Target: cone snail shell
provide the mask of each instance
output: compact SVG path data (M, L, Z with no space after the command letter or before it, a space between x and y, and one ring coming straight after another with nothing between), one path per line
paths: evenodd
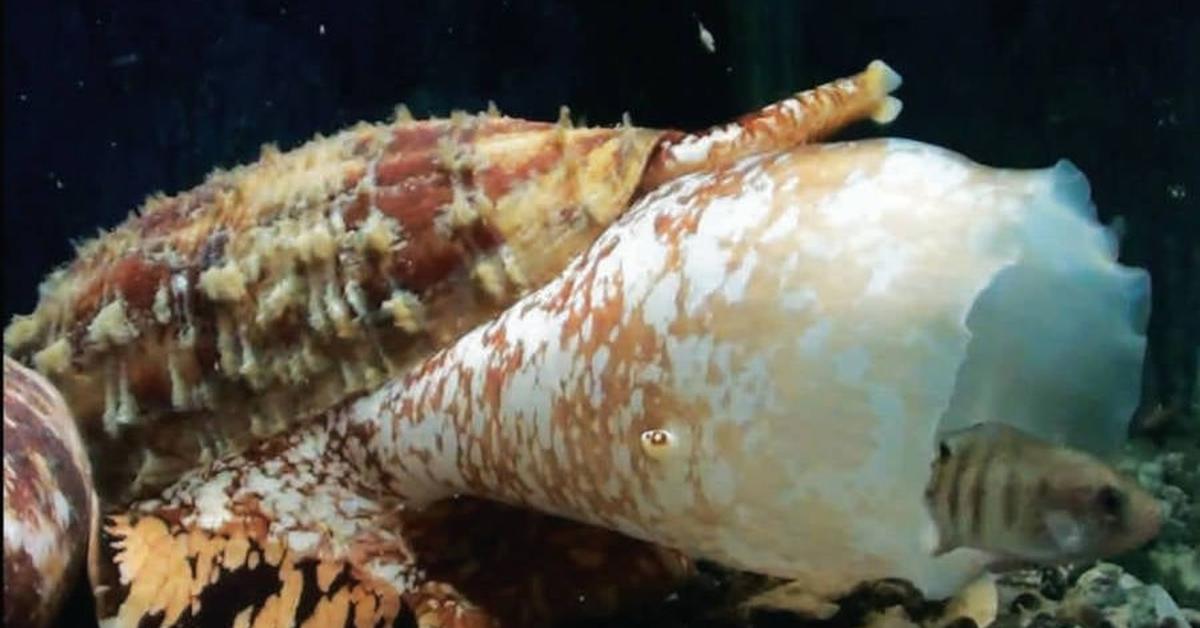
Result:
M981 421L1006 421L1054 442L1100 450L1117 444L1136 397L1144 343L1145 274L1119 266L1112 237L1097 224L1084 177L1066 162L1040 171L992 170L943 149L903 139L804 146L855 119L896 117L898 76L878 62L861 74L804 92L735 123L697 134L641 129L575 129L488 116L361 127L216 176L191 193L150 202L145 213L82 249L80 259L50 281L37 312L9 326L5 346L49 372L75 408L93 452L124 452L132 463L102 481L104 493L130 506L105 521L92 571L102 614L124 625L163 611L167 623L228 609L239 617L384 619L452 593L438 593L413 537L422 508L465 494L612 529L656 547L800 581L817 594L835 595L864 580L900 576L934 596L950 594L984 569L983 557L966 550L935 557L922 542L932 522L922 499L940 432ZM240 608L216 603L236 574L253 574L263 593ZM649 581L681 574L677 553L640 563Z

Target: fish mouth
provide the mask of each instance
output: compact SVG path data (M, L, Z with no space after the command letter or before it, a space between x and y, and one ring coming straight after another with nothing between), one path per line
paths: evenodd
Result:
M1116 555L1135 550L1153 541L1160 534L1165 518L1165 507L1154 497L1139 487L1134 487L1128 492L1130 496L1126 513L1120 525L1112 530L1109 543L1104 548L1102 558Z

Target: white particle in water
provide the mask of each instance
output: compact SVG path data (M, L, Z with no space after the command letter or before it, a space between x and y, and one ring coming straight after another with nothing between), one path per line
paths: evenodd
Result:
M113 67L121 67L131 65L140 62L140 55L135 52L131 52L112 58L109 63Z
M709 53L715 53L716 49L715 44L715 39L711 32L697 19L697 23L699 32L699 38L701 43Z

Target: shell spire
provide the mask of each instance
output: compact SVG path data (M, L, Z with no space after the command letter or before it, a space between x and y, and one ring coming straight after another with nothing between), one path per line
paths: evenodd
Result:
M716 170L745 157L788 148L822 139L855 122L868 118L880 124L891 123L902 110L901 100L889 95L902 84L901 76L883 61L875 60L857 75L836 80L796 94L784 100L769 105L734 122L697 133L666 139L660 144L638 188L643 191L652 189L667 181L695 172Z

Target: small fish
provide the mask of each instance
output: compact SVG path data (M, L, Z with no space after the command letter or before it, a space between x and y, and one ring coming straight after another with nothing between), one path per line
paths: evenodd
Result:
M1015 428L997 423L986 423L949 434L942 439L926 494L927 505L937 527L938 539L935 556L959 547L970 547L996 555L995 568L1028 563L1055 563L1106 557L1134 549L1157 535L1162 521L1158 502L1143 489L1091 455L1042 441Z

